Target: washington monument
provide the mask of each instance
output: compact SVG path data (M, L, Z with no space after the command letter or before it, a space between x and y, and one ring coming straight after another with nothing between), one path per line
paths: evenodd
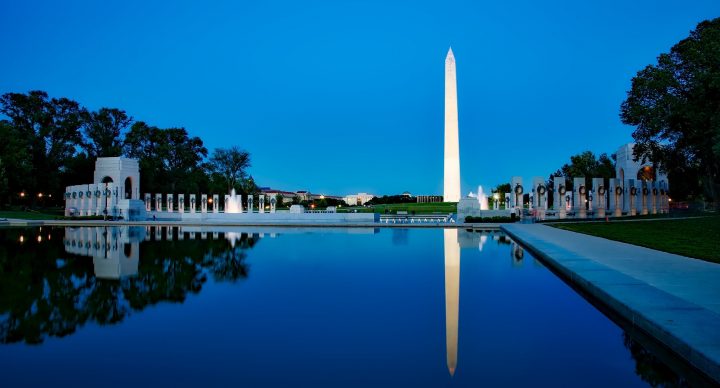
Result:
M444 163L444 202L459 202L460 198L460 172L459 149L458 122L456 68L455 60L451 47L447 54L445 62L445 120Z

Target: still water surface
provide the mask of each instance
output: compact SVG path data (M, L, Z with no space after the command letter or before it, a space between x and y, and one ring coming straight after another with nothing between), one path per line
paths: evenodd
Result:
M686 382L681 368L669 367L637 339L617 326L518 245L500 232L476 232L453 229L315 229L227 228L221 229L141 227L86 228L0 229L0 386L56 385L103 386L175 385L222 386L643 386L649 384Z

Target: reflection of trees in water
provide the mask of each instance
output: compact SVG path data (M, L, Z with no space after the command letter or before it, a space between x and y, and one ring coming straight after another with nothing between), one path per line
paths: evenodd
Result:
M257 243L257 238L243 234L233 248L226 239L207 240L156 241L142 244L137 275L116 280L99 279L95 277L92 258L66 254L62 243L64 231L60 228L42 232L51 237L51 241L37 242L37 229L9 229L0 231L0 343L21 342L39 344L48 336L61 337L70 334L87 322L95 322L102 325L120 322L131 313L161 302L183 302L188 294L198 293L210 275L215 281L232 282L248 277L245 251ZM24 235L24 243L19 242L20 235Z
M636 362L635 373L644 381L654 387L658 386L671 387L686 387L691 385L685 379L679 376L668 366L657 358L653 353L649 351L638 342L633 339L627 332L623 332L623 341L625 346L630 352L632 357Z

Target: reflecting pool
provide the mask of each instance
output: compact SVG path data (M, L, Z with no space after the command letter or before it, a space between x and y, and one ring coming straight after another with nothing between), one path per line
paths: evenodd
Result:
M83 386L193 385L200 386L557 386L644 386L650 384L699 384L703 382L692 370L641 334L623 330L499 230L483 232L452 229L349 228L340 229L153 227L46 228L0 229L0 386L78 385Z

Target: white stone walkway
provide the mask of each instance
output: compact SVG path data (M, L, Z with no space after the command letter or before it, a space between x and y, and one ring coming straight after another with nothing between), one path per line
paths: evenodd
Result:
M595 297L629 321L654 337L714 379L720 383L720 265L651 249L559 229L541 224L511 224L500 227L577 286Z

